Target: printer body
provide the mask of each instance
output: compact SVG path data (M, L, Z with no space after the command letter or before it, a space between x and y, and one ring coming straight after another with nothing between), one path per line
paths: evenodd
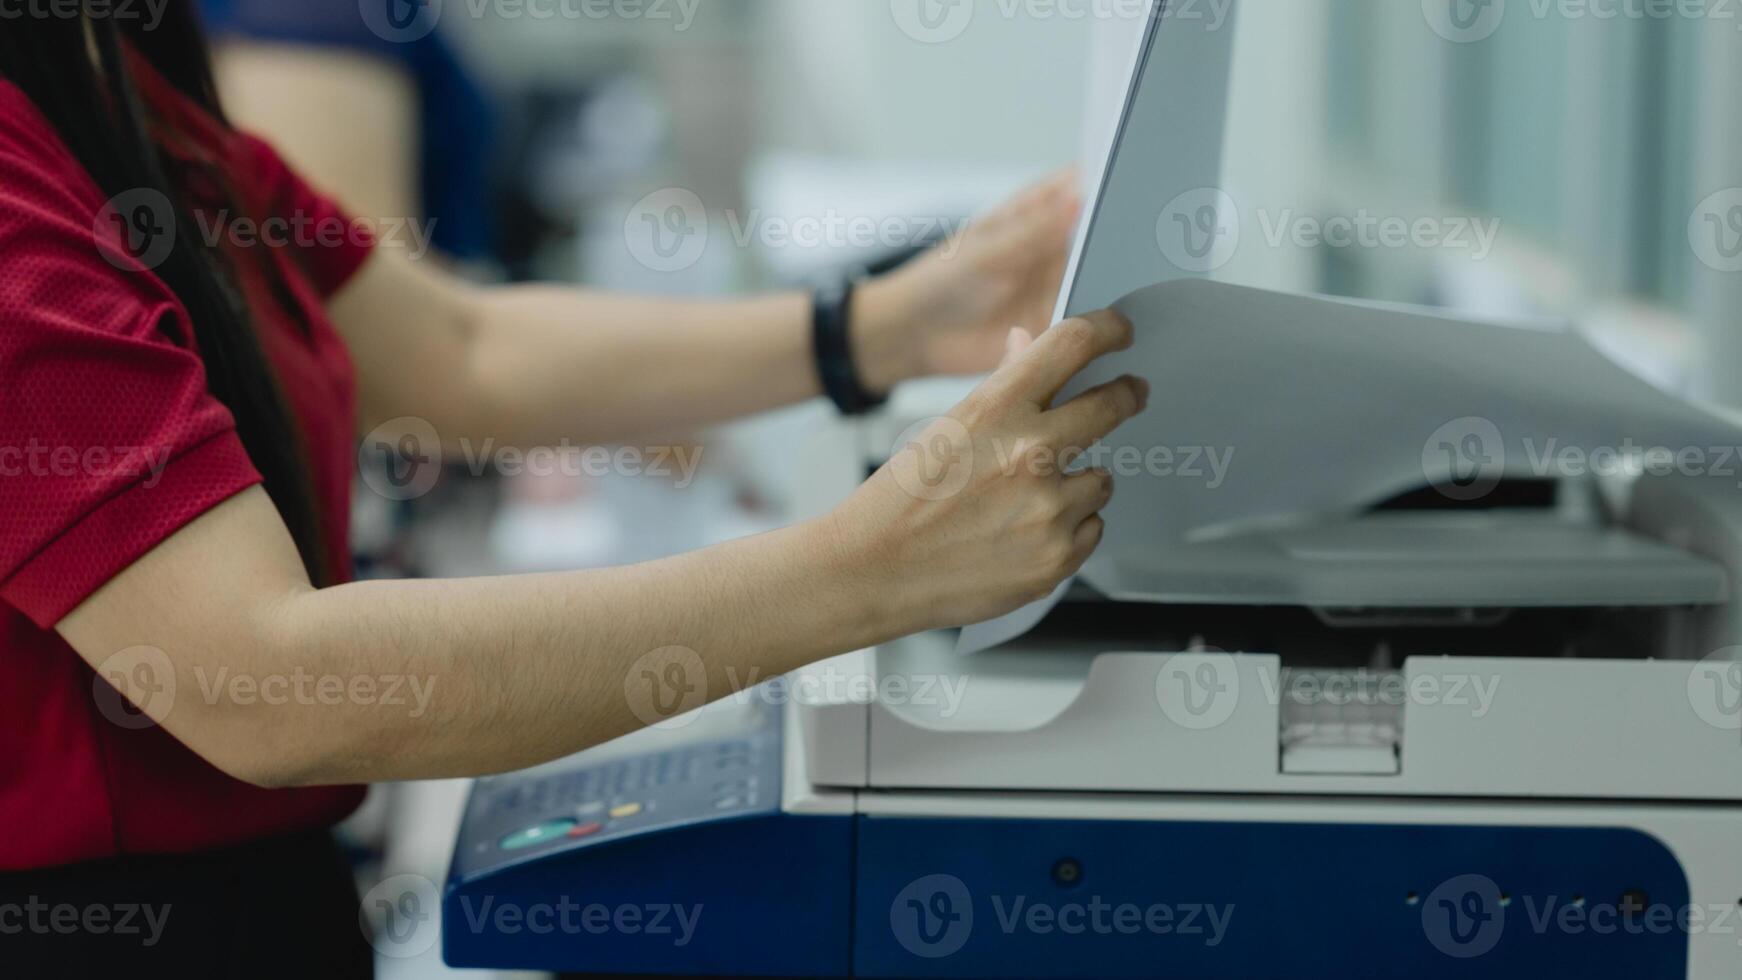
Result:
M1742 977L1742 674L1742 490L1719 456L1742 437L1733 418L1662 392L1613 363L1573 329L1457 321L1442 314L1182 281L1143 291L1122 304L1145 343L1164 343L1177 360L1156 359L1155 425L1182 436L1165 471L1120 471L1118 449L1156 446L1157 432L1115 432L1107 449L1120 482L1104 547L1058 596L999 625L917 637L817 665L556 765L477 784L444 899L444 947L450 964L598 973L706 976L1014 977L1523 976ZM1183 473L1183 446L1231 448L1219 477ZM1316 411L1267 413L1266 404L1315 404Z
M1110 149L1093 163L1089 206L1060 298L1059 318L1115 304L1137 325L1137 347L1087 371L1062 398L1132 370L1152 381L1151 407L1089 459L1118 477L1104 543L1077 578L1044 603L956 634L917 636L747 689L576 758L476 784L443 896L443 952L451 965L630 975L1029 978L1635 977L1742 978L1742 593L1742 428L1733 416L1658 390L1569 325L1499 323L1437 311L1266 292L1202 280L1157 252L1157 216L1221 183L1229 72L1243 0L1224 28L1156 2L1142 25Z

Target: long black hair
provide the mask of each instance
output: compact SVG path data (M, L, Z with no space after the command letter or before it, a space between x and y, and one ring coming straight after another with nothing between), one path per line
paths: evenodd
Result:
M188 198L171 174L128 66L130 48L188 99L226 126L216 91L207 43L192 0L169 0L157 21L118 16L116 7L103 0L82 0L77 18L47 10L0 24L0 76L23 90L108 197L146 189L163 194L175 206L175 228L194 229ZM297 545L314 584L330 584L320 520L313 498L301 432L286 404L225 257L195 234L176 234L169 254L154 270L186 308L211 393L231 411L244 446Z

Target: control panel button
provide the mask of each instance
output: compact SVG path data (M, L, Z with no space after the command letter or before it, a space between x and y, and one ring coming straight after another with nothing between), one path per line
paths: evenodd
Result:
M514 851L539 845L560 838L576 826L576 820L551 820L504 836L499 845L503 850Z
M603 824L596 822L591 822L584 824L578 825L570 829L567 833L568 838L574 839L587 837L597 833L603 829Z
M643 808L642 804L638 803L627 803L612 808L609 812L611 819L623 819L635 816L641 812Z

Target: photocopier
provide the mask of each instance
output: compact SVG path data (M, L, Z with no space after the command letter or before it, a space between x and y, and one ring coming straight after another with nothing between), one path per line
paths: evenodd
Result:
M1079 380L1077 391L1138 363L1154 384L1150 411L1100 447L1120 483L1104 544L1077 578L1044 603L957 634L922 636L816 665L560 763L478 782L468 806L441 904L444 954L449 965L618 975L1056 978L1582 977L1742 979L1742 459L1742 419L1659 390L1567 325L1502 323L1430 310L1278 293L1187 277L1154 283L1155 269L1117 250L1133 179L1166 202L1217 165L1213 99L1233 38L1156 9L1146 25L1124 117L1078 249L1061 313L1114 301L1139 327L1137 348ZM1206 79L1204 99L1156 101L1150 78L1163 60ZM1138 131L1151 124L1206 137L1169 149Z

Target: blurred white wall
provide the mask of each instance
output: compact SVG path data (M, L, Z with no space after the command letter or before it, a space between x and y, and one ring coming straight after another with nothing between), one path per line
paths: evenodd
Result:
M1327 122L1329 0L1241 0L1236 22L1239 33L1234 49L1223 184L1246 214L1318 207L1323 205L1324 183L1320 169L1302 163L1326 158ZM1314 291L1319 287L1317 258L1307 250L1259 247L1260 224L1247 217L1251 233L1222 276L1227 280L1287 291Z
M1735 110L1735 94L1742 89L1742 33L1713 31L1704 36L1706 60L1699 117L1702 121L1695 195L1724 203L1714 214L1728 219L1730 207L1742 206L1742 115ZM1694 263L1696 312L1708 355L1702 362L1699 393L1732 408L1742 408L1742 330L1742 273L1727 271L1729 265ZM1696 213L1691 220L1690 240L1694 235L1703 215Z
M935 44L913 38L898 23L900 0L764 0L765 64L760 78L761 144L773 150L895 161L911 160L998 165L1030 164L1037 170L1071 162L1077 155L1092 21L1003 13L1011 5L995 0L973 0L972 15L959 35Z

